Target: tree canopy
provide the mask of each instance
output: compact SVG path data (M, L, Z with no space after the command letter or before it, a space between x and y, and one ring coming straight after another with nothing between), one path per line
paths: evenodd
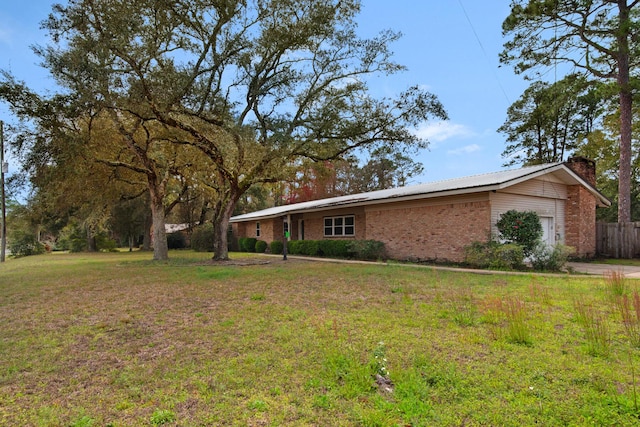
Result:
M618 220L622 222L630 222L631 214L632 103L634 80L631 71L637 71L640 62L638 33L640 29L638 5L640 0L609 0L587 1L565 0L513 0L510 14L503 23L503 34L511 38L506 42L500 58L503 63L513 64L517 73L528 73L529 77L536 77L539 70L565 65L597 80L615 83L619 101L620 118L618 127L619 153Z
M603 101L582 75L570 75L557 82L549 83L535 80L520 98L509 107L506 121L498 130L506 135L508 145L502 154L507 160L505 165L522 164L538 164L564 161L569 154L585 141L594 128L596 121L603 110Z
M376 78L403 71L403 67L393 62L389 47L400 35L388 30L371 39L358 38L355 19L361 6L359 0L171 0L70 0L67 5L56 5L43 25L50 33L52 44L35 48L62 90L58 97L64 100L57 112L72 122L82 116L109 121L121 144L120 158L103 162L114 167L124 167L123 155L129 160L129 169L145 176L153 217L155 240L154 259L167 258L163 206L167 206L167 184L173 177L188 175L191 185L209 186L213 195L214 259L227 259L227 226L237 201L254 185L284 180L299 160L323 161L341 158L358 149L425 147L427 143L410 130L430 117L446 118L446 113L436 96L415 86L393 98L378 98L371 95L370 84ZM6 94L19 85L5 78ZM171 159L182 159L180 168L169 165ZM95 132L89 137L110 145ZM197 174L188 172L190 162Z

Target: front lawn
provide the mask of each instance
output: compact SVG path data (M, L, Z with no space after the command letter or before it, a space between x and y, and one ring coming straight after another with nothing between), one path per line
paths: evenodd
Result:
M639 425L640 385L640 307L632 304L636 282L607 278L480 275L398 265L356 265L306 261L234 254L237 262L216 266L207 261L211 254L172 252L170 262L151 262L149 253L85 254L54 254L10 260L0 266L0 425L7 426L237 426L416 426Z

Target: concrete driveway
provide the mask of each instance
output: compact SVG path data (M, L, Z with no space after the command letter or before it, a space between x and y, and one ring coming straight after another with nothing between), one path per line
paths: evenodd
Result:
M623 273L626 278L633 278L640 279L640 267L638 266L610 265L606 264L569 262L567 265L577 272L602 276L609 272Z

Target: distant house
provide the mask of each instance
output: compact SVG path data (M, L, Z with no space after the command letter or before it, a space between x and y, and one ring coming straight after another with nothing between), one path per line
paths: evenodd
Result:
M578 256L590 257L595 255L596 244L595 229L596 220L595 213L596 207L609 207L611 202L595 188L595 163L585 158L572 158L566 162L540 165L398 188L351 195L275 207L231 218L233 238L252 237L269 242L283 239L287 230L290 240L351 239L372 239L384 242L389 256L395 259L463 261L465 247L476 241L485 242L492 233L497 234L496 223L504 212L513 209L521 211L535 211L540 217L544 232L543 239L550 244L560 243L574 247Z

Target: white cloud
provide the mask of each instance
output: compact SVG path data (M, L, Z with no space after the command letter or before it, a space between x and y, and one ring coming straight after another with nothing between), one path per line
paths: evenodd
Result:
M464 125L453 123L449 121L438 121L425 124L416 130L415 134L420 137L424 138L431 142L442 142L449 139L456 138L468 138L474 136L475 134L471 129Z
M481 147L477 144L472 144L452 150L448 150L447 154L452 155L464 155L473 153L481 150Z

